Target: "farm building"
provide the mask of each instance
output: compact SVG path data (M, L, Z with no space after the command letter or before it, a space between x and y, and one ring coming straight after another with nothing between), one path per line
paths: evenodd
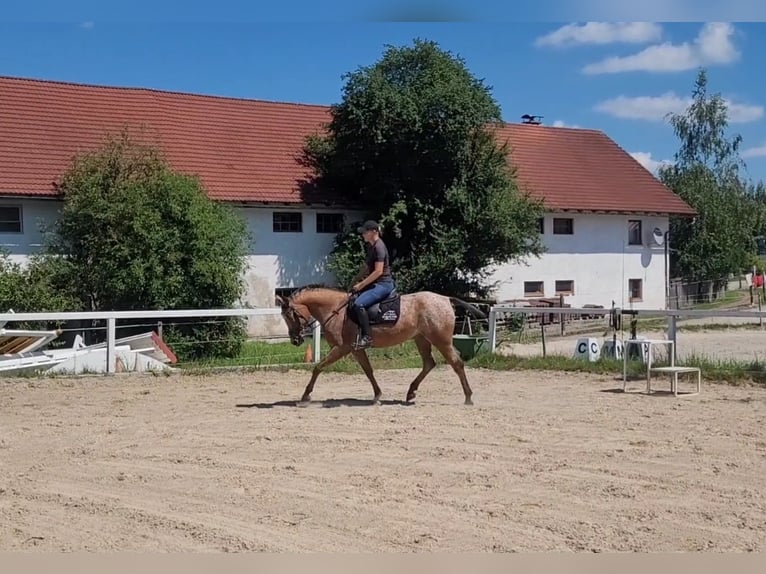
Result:
M100 145L107 132L118 133L125 125L141 130L145 139L160 146L175 169L198 175L213 199L233 204L245 219L254 238L246 273L247 293L244 302L254 306L272 306L275 292L308 283L334 281L324 264L339 226L363 215L329 197L317 197L301 184L309 174L297 161L305 136L317 132L328 118L329 107L179 93L139 88L119 88L5 77L0 82L0 243L22 262L41 245L38 221L55 219L61 202L52 184L68 166L73 155ZM516 167L521 186L545 201L547 212L540 226L547 249L546 255L519 265L502 265L493 270L497 301L564 295L567 305L617 305L636 308L665 307L664 240L670 214L693 215L693 210L601 131L550 127L533 124L507 124L497 135L511 144L510 163ZM284 326L276 316L251 319L251 332L281 334Z

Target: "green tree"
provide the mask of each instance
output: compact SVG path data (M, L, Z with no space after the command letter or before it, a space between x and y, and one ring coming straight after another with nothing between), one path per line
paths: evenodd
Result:
M242 294L243 284L241 279L248 238L245 223L225 205L210 199L197 178L173 171L156 148L134 141L125 130L119 137L109 137L102 148L78 156L57 185L65 200L60 217L46 232L41 265L50 270L51 282L59 291L75 299L83 310L100 310L225 308L233 306ZM230 356L239 352L245 334L242 320L230 318L210 318L202 325L198 319L173 320L174 325L164 329L163 334L182 358L219 355Z
M309 137L305 150L305 163L314 170L313 189L336 195L349 204L363 206L367 216L379 220L392 256L392 268L402 291L430 289L455 295L485 295L491 286L486 283L488 266L543 253L536 224L543 212L541 203L520 192L508 163L508 148L499 145L493 130L502 123L500 110L486 85L470 73L462 59L439 48L435 42L416 40L411 47L387 47L379 62L346 74L342 102L332 107L326 135ZM363 260L364 247L353 224L338 236L328 264L344 287L350 286Z
M12 260L8 251L3 248L0 252L0 312L6 313L12 310L17 313L55 312L70 311L77 308L78 302L70 294L58 290L52 282L47 266L42 263L38 255L33 256L27 264L23 265ZM51 329L61 326L61 322L53 321L47 322L9 321L5 327L17 329Z
M755 252L754 232L759 218L757 211L753 209L752 195L740 174L744 164L739 155L741 135L727 136L728 108L720 94L708 94L707 72L701 68L696 78L690 105L684 113L669 115L671 125L680 142L674 164L660 169L660 180L699 212L695 219L671 217L671 246L678 251L671 261L674 273L692 281L723 280L731 273L740 273L747 267Z

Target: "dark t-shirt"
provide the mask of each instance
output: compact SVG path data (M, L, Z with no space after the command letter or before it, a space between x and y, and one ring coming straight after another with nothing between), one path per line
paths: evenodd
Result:
M379 237L374 244L367 246L367 251L366 262L368 274L373 273L376 261L383 261L383 273L375 282L390 281L392 280L389 264L389 256L387 248L383 241Z

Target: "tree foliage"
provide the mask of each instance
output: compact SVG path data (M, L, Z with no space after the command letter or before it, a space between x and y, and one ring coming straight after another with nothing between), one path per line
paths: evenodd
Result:
M674 164L660 168L659 179L699 212L695 219L671 218L671 247L677 251L672 260L672 272L689 280L722 280L732 273L739 273L746 269L755 251L754 233L759 219L758 210L754 209L752 188L743 180L741 173L744 163L738 154L742 139L740 135L728 136L728 109L720 93L709 94L706 70L701 69L696 78L690 106L682 114L670 114L670 123L680 143Z
M56 288L48 271L50 267L38 254L33 255L27 263L23 265L13 260L10 253L4 248L0 252L0 310L4 313L11 311L18 313L57 312L76 310L79 302L70 294ZM6 327L17 329L53 329L62 325L60 321L9 321Z
M517 260L543 252L536 225L543 212L540 203L521 193L507 162L507 147L499 145L492 131L501 121L500 110L486 85L470 73L462 59L440 49L436 43L418 40L410 47L387 47L379 62L346 74L342 102L333 106L326 136L312 136L305 147L305 162L315 171L314 188L335 195L354 206L363 207L367 217L379 220L392 257L392 269L403 292L430 289L452 294L486 294L488 265ZM356 222L337 237L329 264L343 286L349 286L363 261L364 246L355 234Z
M226 308L235 305L243 290L241 275L245 261L247 233L245 223L225 205L209 199L197 178L172 171L156 148L136 142L124 131L119 137L109 138L101 149L77 157L57 184L64 200L60 217L46 232L41 265L45 266L54 289L75 301L81 310L104 310ZM244 339L244 324L239 320L220 318L203 325L197 320L174 321L175 325L164 329L163 334L181 357L237 354Z

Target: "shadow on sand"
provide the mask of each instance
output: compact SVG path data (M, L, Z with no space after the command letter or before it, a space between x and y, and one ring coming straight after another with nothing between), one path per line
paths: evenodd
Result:
M402 400L387 400L383 399L376 405L371 398L366 400L350 398L344 398L340 399L335 399L315 400L305 406L315 408L332 408L344 406L353 407L388 406L413 406L415 403L408 403ZM299 400L286 400L267 403L237 404L237 408L248 408L269 409L277 407L299 407Z

